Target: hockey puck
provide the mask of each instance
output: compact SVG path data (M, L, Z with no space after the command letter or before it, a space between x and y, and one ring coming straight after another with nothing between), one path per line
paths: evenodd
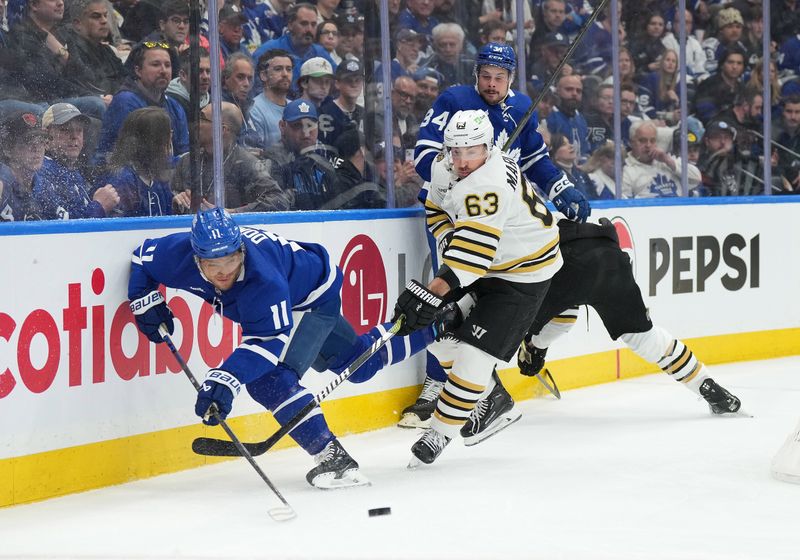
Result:
M391 515L391 507L382 507L378 508L369 509L368 512L369 517L374 517L378 516Z

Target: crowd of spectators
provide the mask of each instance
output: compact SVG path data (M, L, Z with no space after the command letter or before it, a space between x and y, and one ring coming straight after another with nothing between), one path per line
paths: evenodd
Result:
M201 22L199 61L192 62L189 40L189 0L0 0L0 221L177 214L189 211L193 197L205 206L215 204L211 120L222 122L224 204L231 212L385 207L389 169L393 170L395 205L413 206L422 181L414 171L413 150L419 125L438 94L449 86L474 82L475 53L487 42L525 43L526 83L514 86L533 97L539 94L598 2L587 0L525 0L523 37L518 40L514 0L347 0L219 0L219 52L211 52L206 11ZM800 193L800 0L772 0L772 52L768 66L760 59L764 27L761 0L687 0L686 62L680 60L677 1L671 0L620 2L619 101L614 96L610 9L600 15L539 105L538 119L552 159L590 200L615 198L614 106L618 103L622 119L622 196L627 198L681 195L680 124L684 119L689 127L687 163L690 194L702 197L763 194L764 165L771 166L773 193ZM391 124L386 118L380 39L388 34L391 43L390 84ZM211 115L211 58L221 60L222 115ZM763 154L762 120L772 118L773 141L769 159ZM679 95L681 65L687 69L688 115L682 114ZM380 5L389 6L389 30L380 27ZM765 67L769 69L771 100L762 99ZM199 97L191 98L192 69L198 69ZM190 147L190 127L197 127L197 146ZM392 147L383 139L387 126L392 131ZM200 120L191 122L196 107Z

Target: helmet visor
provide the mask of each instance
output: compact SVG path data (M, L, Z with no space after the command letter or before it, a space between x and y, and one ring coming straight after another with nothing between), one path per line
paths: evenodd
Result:
M487 146L483 144L465 147L456 147L450 148L450 155L453 160L468 161L473 161L483 159L485 159L487 155Z

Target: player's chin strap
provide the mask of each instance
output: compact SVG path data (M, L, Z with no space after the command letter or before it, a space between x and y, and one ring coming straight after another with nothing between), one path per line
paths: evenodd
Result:
M405 316L401 315L388 330L373 342L371 346L353 361L350 366L339 374L308 403L277 431L266 440L254 443L241 443L237 445L238 440L229 441L218 439L201 437L194 440L192 447L194 452L201 455L218 456L232 456L247 455L257 456L263 454L272 447L299 424L337 387L352 375L394 337L404 323Z
M230 444L234 445L239 452L238 454L244 457L282 503L284 505L271 508L268 513L275 521L285 521L295 518L297 514L255 461L252 456L228 425L226 421L220 417L216 405L212 404L209 410L209 414L215 417L230 439ZM196 391L200 392L200 385L171 339L169 332L163 322L159 328L159 332Z

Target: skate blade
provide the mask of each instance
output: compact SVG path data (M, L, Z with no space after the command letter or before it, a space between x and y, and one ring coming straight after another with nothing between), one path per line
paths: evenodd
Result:
M417 414L411 413L407 413L402 416L397 425L397 426L401 428L410 429L419 428L426 429L430 427L431 420L430 417L426 420L422 420Z
M465 446L472 446L476 445L498 433L516 422L521 418L522 414L515 409L517 408L513 408L503 416L503 417L494 422L489 428L480 433L473 436L465 437L463 441Z
M343 473L342 476L337 478L334 473L327 473L319 475L313 479L312 485L318 489L327 490L331 490L364 486L370 486L371 482L366 476L357 469L351 469Z
M273 520L278 522L282 522L291 520L297 517L295 510L289 506L280 506L268 510L268 513Z
M777 480L790 483L796 484L800 484L800 475L795 475L779 472L772 470L771 473L773 477Z
M732 417L749 418L753 418L754 416L741 408L735 412L731 412L715 413L709 406L710 415L717 417Z
M424 464L424 463L415 456L412 453L412 456L407 466L407 469L411 470L415 470L420 466Z

